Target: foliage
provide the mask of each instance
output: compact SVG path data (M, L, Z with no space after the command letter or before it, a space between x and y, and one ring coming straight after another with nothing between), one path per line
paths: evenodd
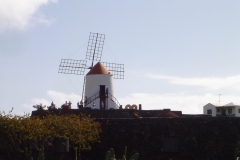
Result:
M20 149L23 151L25 147L29 146L29 142L36 142L41 140L45 140L51 145L54 138L69 138L73 145L79 147L80 150L86 150L90 149L90 145L95 142L99 141L100 124L96 122L88 116L84 115L48 115L44 117L32 117L28 114L24 114L23 116L13 115L12 116L11 111L7 114L4 112L0 112L0 148L4 149Z
M115 154L113 148L110 148L108 152L106 153L105 160L117 160L115 156ZM139 153L136 153L130 157L129 160L137 160L139 156ZM124 153L122 159L119 160L126 160L127 147L125 147Z
M240 142L237 142L235 150L235 159L238 160L239 160L240 154Z
M44 160L45 159L44 152L44 147L42 147L39 152L39 154L37 160Z
M44 110L45 107L46 109L46 105L43 106L40 102L40 104L34 105L33 108L36 108L38 110Z

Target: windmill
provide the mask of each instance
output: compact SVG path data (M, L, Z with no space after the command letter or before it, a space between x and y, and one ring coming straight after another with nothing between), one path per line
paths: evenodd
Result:
M112 80L112 76L115 79L124 79L124 64L120 64L104 62L101 62L101 59L105 37L105 34L94 33L90 33L89 38L86 56L85 60L62 59L60 64L58 73L69 74L84 75L84 79L82 95L82 99L84 102L84 107L88 108L99 109L109 109L111 108L116 109L120 107L120 104L114 96L114 92ZM87 67L87 60L91 60L91 65ZM85 68L90 70L85 76ZM94 65L95 60L98 62Z

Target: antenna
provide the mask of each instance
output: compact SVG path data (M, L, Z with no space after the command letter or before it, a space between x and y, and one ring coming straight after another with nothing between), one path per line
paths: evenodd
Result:
M221 94L219 94L219 104L220 102L220 98Z
M105 38L105 35L103 34L96 33L92 33L90 32L88 44L86 55L86 59L91 60L92 60L92 64L90 68L90 70L93 66L94 59L96 61L101 61L102 52Z

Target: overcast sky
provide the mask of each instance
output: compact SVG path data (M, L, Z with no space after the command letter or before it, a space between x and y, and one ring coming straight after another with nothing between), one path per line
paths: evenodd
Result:
M58 70L61 59L68 58L84 61L87 49L87 44L90 32L105 34L105 43L103 48L102 61L104 62L124 64L125 70L124 80L114 80L115 96L122 105L131 104L142 104L143 109L160 109L169 108L173 110L181 111L185 114L203 114L203 106L208 103L214 103L219 101L219 93L222 105L231 102L240 104L240 0L227 1L223 0L203 0L199 1L185 0L181 1L177 0L166 1L160 0L153 0L149 1L143 0L122 1L102 0L83 1L77 0L66 1L60 0L0 0L0 106L0 110L9 111L13 107L16 114L30 113L34 110L33 105L41 103L48 106L53 100L58 107L67 100L71 100L75 109L76 103L81 100L83 80L84 76L59 74Z

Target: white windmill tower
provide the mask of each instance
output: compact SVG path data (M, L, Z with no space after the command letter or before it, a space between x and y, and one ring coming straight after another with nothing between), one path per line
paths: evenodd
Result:
M124 79L124 64L109 63L105 62L100 62L104 43L105 35L96 33L90 33L87 51L86 55L86 59L93 61L90 67L86 67L87 60L82 60L62 59L60 64L58 73L71 74L84 75L85 69L91 69L84 78L83 90L82 95L82 99L84 102L84 108L101 109L107 110L108 109L117 109L121 106L114 96L114 90L113 79ZM94 61L99 61L94 65L93 67Z

